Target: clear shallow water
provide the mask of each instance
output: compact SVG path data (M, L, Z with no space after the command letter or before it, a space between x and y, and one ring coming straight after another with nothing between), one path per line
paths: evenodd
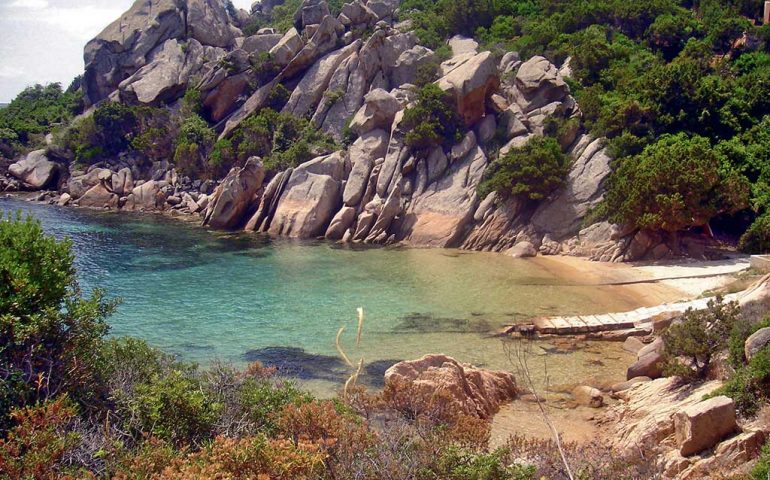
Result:
M260 360L278 365L288 375L298 377L318 392L328 391L343 382L350 373L335 353L334 338L339 327L346 326L342 341L351 359L366 358L368 383L377 386L385 369L398 360L439 352L454 356L461 361L498 368L510 368L499 341L489 337L503 325L539 314L596 313L619 307L619 300L593 287L558 278L536 261L513 259L499 255L432 249L380 248L350 248L323 242L299 242L256 235L213 232L160 216L107 213L40 205L13 199L0 199L0 212L24 211L40 219L47 233L72 239L81 286L86 290L99 286L124 301L110 321L112 335L134 335L185 359L205 364L218 360L239 363ZM599 344L585 351L563 355L549 355L549 374L553 383L564 383L591 375L619 376L618 359L626 358L617 345ZM366 319L361 349L355 349L356 307L364 307Z

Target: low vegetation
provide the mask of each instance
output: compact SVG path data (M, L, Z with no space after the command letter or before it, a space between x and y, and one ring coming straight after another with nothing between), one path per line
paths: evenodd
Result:
M39 84L24 90L9 104L0 110L0 155L11 158L25 151L40 147L45 144L44 136L55 128L68 122L83 109L82 94L79 90L79 81L77 80L64 92L60 84L54 83L43 86Z
M551 137L538 137L530 140L524 146L515 148L501 157L492 162L485 172L484 178L478 189L480 197L484 197L494 191L504 198L517 197L527 200L542 200L563 185L569 166L569 159L562 151L557 141Z
M413 106L405 110L400 126L406 132L405 143L415 149L425 151L440 145L452 145L461 139L460 120L452 101L451 97L434 83L428 83L420 88Z

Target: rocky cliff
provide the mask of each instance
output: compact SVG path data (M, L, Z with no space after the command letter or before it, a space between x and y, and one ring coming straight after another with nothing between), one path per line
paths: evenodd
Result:
M203 215L205 223L217 228L236 228L302 238L324 237L336 241L381 244L401 242L417 246L448 247L505 252L515 256L542 254L575 254L609 262L680 253L680 245L668 247L664 240L604 223L583 228L586 215L600 202L611 161L601 138L590 138L576 126L558 139L572 160L565 187L538 204L477 194L477 187L493 158L544 134L548 117L578 118L582 115L564 79L570 75L569 62L559 67L540 56L522 61L516 52L480 51L476 41L459 37L448 40L451 56L440 64L435 84L450 95L466 133L456 145L417 152L407 146L402 121L405 109L412 105L424 66L439 63L436 52L420 45L408 22L398 23L398 0L356 0L345 4L335 17L324 0L305 0L294 17L294 27L283 33L266 27L250 37L240 31L249 14L231 11L222 0L140 0L85 47L84 94L90 104L107 101L176 108L177 101L190 86L200 91L204 110L222 138L228 138L243 120L265 108L278 85L291 92L282 112L310 119L314 126L340 140L347 126L358 137L349 147L268 177L256 157L243 168L234 168L214 191L214 184L179 177L170 162L161 162L143 171L124 159L61 176L60 186L70 199L83 206L148 210L176 210ZM40 188L54 184L59 173L39 151L21 160L10 172L27 186ZM692 253L703 253L702 244L692 245Z

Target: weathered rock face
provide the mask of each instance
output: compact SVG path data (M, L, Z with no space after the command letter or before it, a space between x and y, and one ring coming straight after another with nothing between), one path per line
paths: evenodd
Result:
M278 201L268 232L274 235L282 235L300 238L310 238L323 235L328 225L341 203L341 185L348 169L346 157L337 153L326 157L320 157L304 164L294 170L291 174Z
M468 126L474 124L484 116L486 100L499 87L499 80L497 66L490 52L483 52L465 59L457 65L437 82L440 88L452 94L455 100L458 112Z
M527 113L557 101L561 101L568 93L569 89L556 67L543 57L536 56L521 64L515 78L516 91L515 100L522 109Z
M687 456L698 453L715 445L726 436L737 429L735 406L733 400L724 396L718 396L680 410L674 417L675 436L682 456Z
M261 188L265 173L261 162L257 157L253 157L248 160L243 168L233 168L214 192L208 206L203 224L220 229L232 229L242 225L244 216L254 201L257 191Z
M364 104L351 121L350 128L358 134L363 134L375 129L390 128L396 115L402 108L398 100L391 94L381 89L375 89L364 97Z
M83 86L86 100L91 104L97 103L112 93L119 84L152 61L154 54L167 40L187 38L196 40L202 45L222 48L233 46L236 37L241 35L239 30L231 24L223 2L219 0L137 0L130 9L86 45L84 56L85 70Z
M735 424L735 411L731 400L725 397L717 397L704 401L704 397L715 391L721 385L714 381L695 386L670 378L636 383L617 393L622 402L609 408L598 420L607 429L602 434L619 455L632 456L640 454L656 463L658 468L663 471L663 478L690 480L709 478L716 472L734 472L759 454L758 446L764 439L764 434L750 429L726 439L732 432L741 430Z
M400 362L388 369L385 374L385 391L387 396L389 392L406 391L421 399L445 402L465 413L483 418L488 418L498 411L500 406L516 397L517 389L513 375L507 372L480 369L467 364L462 364L450 357L443 355L427 355L417 360Z
M124 208L125 210L134 211L154 211L164 209L167 196L164 192L164 187L168 184L164 181L155 181L151 180L135 187L128 196Z
M101 182L91 188L81 197L77 201L79 206L91 208L105 208L114 209L118 207L119 196L115 194L102 182Z
M59 165L49 160L45 154L45 150L38 150L29 153L23 157L17 162L10 165L7 171L13 176L22 181L25 186L32 189L37 190L53 186L59 178L60 169Z
M152 61L140 69L131 76L120 83L119 88L121 100L128 103L156 104L173 100L181 96L186 89L189 81L194 75L198 75L203 71L205 58L210 65L215 65L225 54L224 49L208 46L204 47L196 39L191 39L183 43L175 39L169 39L151 53Z
M405 240L414 245L441 247L458 246L472 221L478 200L476 192L476 188L482 177L487 163L486 154L478 147L476 147L463 158L450 165L448 172L437 181L427 187L425 191L414 199L412 205L405 214L403 231Z

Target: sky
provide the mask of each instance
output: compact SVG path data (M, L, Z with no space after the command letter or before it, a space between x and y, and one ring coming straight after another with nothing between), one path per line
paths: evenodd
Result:
M28 86L38 83L60 82L65 89L75 77L83 72L83 49L85 44L130 7L134 0L0 0L0 103L10 102L18 93ZM253 0L233 0L234 5L248 10Z

